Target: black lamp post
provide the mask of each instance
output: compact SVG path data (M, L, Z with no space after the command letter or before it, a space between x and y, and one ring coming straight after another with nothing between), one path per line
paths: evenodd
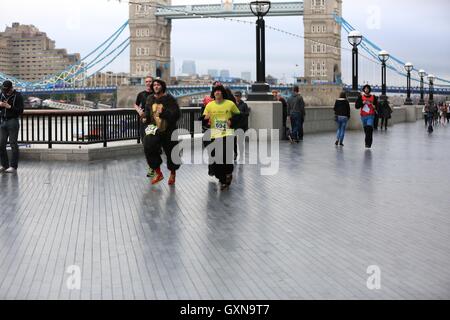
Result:
M348 100L351 102L356 102L357 99L359 95L358 84L358 47L362 41L362 36L360 32L355 30L356 31L351 31L348 36L348 40L349 42L352 46L353 47L352 52L352 89L350 93L348 95Z
M426 75L426 74L425 70L421 69L418 73L420 77L420 96L419 105L425 105L424 96L424 78Z
M404 104L407 105L411 105L413 104L411 98L411 72L413 69L413 64L409 62L407 62L404 67L407 72L407 97Z
M379 52L378 57L381 62L382 62L382 93L380 97L381 100L383 101L387 101L386 86L386 73L387 75L386 68L386 62L389 60L390 56L388 52L384 50L383 50Z
M270 101L274 99L270 92L270 86L266 83L265 72L265 20L262 18L268 14L271 8L271 1L252 1L250 4L250 8L253 14L258 17L256 24L256 45L257 79L256 83L252 85L252 92L248 94L248 100L253 101Z
M433 104L434 100L434 84L435 76L431 74L430 73L427 77L429 81L429 105L431 106Z

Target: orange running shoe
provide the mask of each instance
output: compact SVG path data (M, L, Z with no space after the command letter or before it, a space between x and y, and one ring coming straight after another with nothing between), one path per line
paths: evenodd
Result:
M176 179L176 175L175 173L171 173L168 183L170 186L175 185Z
M164 179L164 177L162 173L160 172L158 173L156 173L156 174L152 180L151 183L152 185L156 185L157 184Z

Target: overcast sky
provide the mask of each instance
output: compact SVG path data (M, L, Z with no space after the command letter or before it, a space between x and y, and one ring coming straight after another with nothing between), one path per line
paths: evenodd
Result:
M446 0L343 0L343 17L368 38L400 59L413 62L415 66L450 80L450 15L450 2ZM33 24L55 41L58 48L66 48L70 53L79 52L83 57L106 39L128 19L128 5L126 1L119 2L115 0L41 0L37 1L15 0L11 5L2 7L2 29L13 22L24 24ZM196 60L198 73L206 73L208 69L229 69L232 76L240 76L241 71L251 71L255 78L255 30L253 25L213 19L173 20L172 39L172 55L175 59L177 73L179 71L183 60ZM303 75L303 40L274 31L267 30L267 73L288 80L294 75ZM303 36L303 22L301 17L267 17L266 24ZM117 62L111 65L111 70L129 72L129 54L127 50ZM171 4L220 3L220 0L203 0L183 1L173 0ZM373 74L378 78L378 68L367 66L366 75ZM348 70L352 65L344 53L342 68ZM342 45L349 47L347 42L343 41ZM236 3L246 1L236 0Z

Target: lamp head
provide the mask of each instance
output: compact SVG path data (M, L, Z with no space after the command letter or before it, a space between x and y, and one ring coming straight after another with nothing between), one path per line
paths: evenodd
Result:
M348 38L349 43L353 46L358 46L362 41L362 35L359 31L355 30L349 33Z
M411 72L413 69L413 64L411 62L407 62L404 67L407 72Z
M387 62L389 60L390 56L388 52L384 50L383 50L379 52L378 57L381 62Z
M253 14L258 17L262 17L268 14L271 8L271 1L253 1L251 2L250 3L250 8Z

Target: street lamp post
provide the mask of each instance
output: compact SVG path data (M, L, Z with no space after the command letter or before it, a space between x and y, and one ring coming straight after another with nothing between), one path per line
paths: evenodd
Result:
M358 95L359 97L358 82L358 47L362 41L362 36L360 32L355 30L349 33L348 38L349 43L353 46L352 53L352 89L348 96L348 100L351 102L356 102Z
M420 77L420 99L418 104L421 105L425 105L424 96L424 78L426 75L426 74L425 70L421 69L418 73Z
M383 50L379 52L378 57L381 62L382 62L382 93L380 97L381 100L383 101L387 101L386 86L386 73L387 75L386 68L386 62L389 60L390 56L388 52L384 50Z
M434 84L435 76L431 74L430 73L427 77L429 81L429 105L431 106L433 104L434 100Z
M253 101L269 101L274 99L270 92L270 86L266 83L265 72L265 20L262 18L268 14L271 8L271 1L252 1L250 4L250 8L253 14L258 18L256 24L256 55L257 79L256 83L252 85L252 92L248 94L248 100Z
M407 97L404 104L407 105L411 105L413 104L411 98L411 72L413 69L413 64L409 62L407 62L404 67L407 72Z

